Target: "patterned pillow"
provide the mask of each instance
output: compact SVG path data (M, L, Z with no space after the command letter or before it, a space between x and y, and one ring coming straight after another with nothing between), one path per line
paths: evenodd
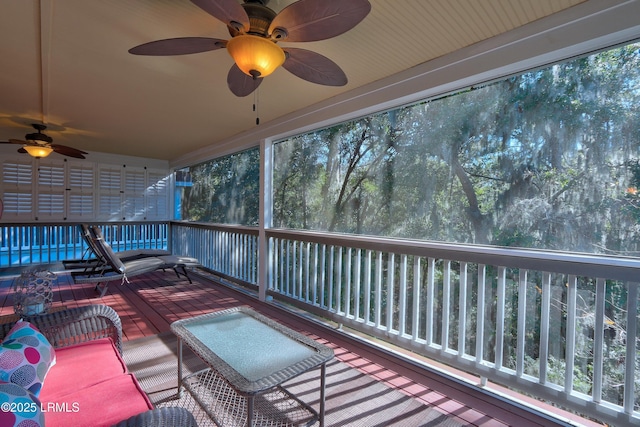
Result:
M45 426L44 415L41 409L41 403L33 394L16 384L4 382L0 382L0 426L27 427L36 427Z
M18 321L9 332L0 345L0 381L9 382L16 384L28 390L36 396L38 396L50 367L55 364L55 351L44 335L37 330L31 323L24 321Z

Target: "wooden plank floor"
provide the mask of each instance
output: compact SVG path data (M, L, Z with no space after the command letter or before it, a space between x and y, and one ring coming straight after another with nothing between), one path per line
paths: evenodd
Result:
M221 284L213 278L206 275L192 274L193 284L171 272L155 272L142 276L138 276L123 284L111 283L107 294L100 299L91 284L75 285L68 274L59 274L54 290L54 307L64 306L69 307L100 303L113 307L122 319L124 340L129 341L169 331L171 323L177 320L242 305L249 306L283 324L333 348L337 358L352 367L428 405L435 406L441 411L460 420L467 425L488 427L516 425L520 427L562 425L599 425L554 409L549 411L572 420L562 423L556 423L544 416L537 416L522 410L519 406L491 397L477 389L471 389L395 356L392 352L382 351L353 338L340 331L283 309L276 304L261 302L248 292ZM0 315L13 314L12 284L14 277L0 278Z

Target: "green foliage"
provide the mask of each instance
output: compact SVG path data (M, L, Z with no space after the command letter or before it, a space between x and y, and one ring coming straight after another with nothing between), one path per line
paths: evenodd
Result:
M182 200L183 213L182 218L186 220L226 224L251 225L257 225L259 212L259 149L253 149L191 167L189 170L193 185L184 192Z
M632 45L581 58L438 99L371 116L283 141L275 145L275 198L274 218L276 226L446 241L626 255L640 252L640 213L638 197L638 153L640 146L640 45Z
M640 44L631 44L446 96L285 140L275 145L274 222L278 227L388 236L441 241L630 256L640 255ZM567 357L573 357L573 390L591 393L594 356L594 283L579 278L576 324L568 326L567 277L552 277L547 377L550 382L564 385ZM506 279L503 367L516 368L518 298L525 298L525 371L536 375L539 368L543 278L534 273L527 277L527 295L518 295L519 272L508 269ZM626 334L626 285L607 282L603 399L616 404L622 403ZM493 361L496 335L497 304L495 272L490 272L487 296L484 357ZM448 347L457 348L459 272L453 265ZM436 277L432 331L435 343L440 343L444 306L442 277ZM567 356L566 330L576 326L575 353ZM479 296L471 290L467 307L468 323L475 324L474 302ZM386 292L381 296L384 310L390 303L397 314L398 294L391 300ZM471 348L475 339L471 326L466 332Z
M287 139L274 145L274 227L279 227L465 243L632 256L640 254L640 44L631 44L446 96ZM184 193L184 220L253 225L258 222L259 178L259 151L250 150L190 168L193 186ZM565 359L573 357L573 390L589 394L593 377L594 293L595 283L579 278L574 355L567 355L566 331L568 327L567 278L553 276L550 287L548 381L562 385L567 374ZM519 298L525 298L525 372L536 374L539 368L542 277L536 273L527 277L527 295L518 295L519 270L507 269L505 277L505 312L503 366L515 369ZM626 285L614 282L606 284L606 313L603 400L618 404L622 403L626 336ZM436 262L432 331L434 341L441 344L443 315L449 308L449 348L457 348L460 265L454 263L449 272L451 277L449 307L445 303L441 260ZM484 358L493 360L497 335L497 272L487 271ZM382 322L396 326L401 296L385 287L380 297ZM468 285L467 313L469 325L475 325L476 287ZM468 348L475 348L475 330L467 326ZM385 270L383 275L397 279L398 272ZM469 266L468 277L477 277L474 266ZM405 296L411 300L412 289Z

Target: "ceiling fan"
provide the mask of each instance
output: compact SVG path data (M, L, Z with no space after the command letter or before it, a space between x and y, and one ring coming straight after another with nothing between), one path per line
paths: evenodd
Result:
M24 145L17 151L23 153L27 153L36 158L40 158L48 156L52 152L56 152L62 155L81 159L85 159L84 154L88 154L88 153L75 148L57 144L53 144L53 139L42 132L46 129L46 125L35 123L32 125L36 132L27 134L25 136L26 141L11 139L7 141L0 141L0 143L8 143Z
M371 6L368 0L300 0L286 7L278 13L267 7L269 0L245 0L242 5L236 0L190 0L196 5L209 14L226 24L232 38L228 40L204 37L183 37L153 41L131 48L128 53L138 55L165 56L197 53L226 48L235 61L228 74L227 82L230 89L237 97L247 96L259 86L263 79L281 65L292 74L307 81L327 86L344 86L347 82L347 77L341 68L329 58L310 50L278 46L276 42L305 42L323 40L337 36L351 29L364 19L370 11Z

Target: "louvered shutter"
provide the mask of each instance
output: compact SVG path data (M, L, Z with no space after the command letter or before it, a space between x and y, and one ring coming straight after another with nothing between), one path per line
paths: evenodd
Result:
M98 199L97 220L123 220L122 209L122 168L117 166L110 167L108 166L100 166L98 172Z
M41 220L65 219L65 162L48 162L40 161L37 167L37 178L36 219Z
M67 207L67 218L77 220L93 220L95 212L95 196L94 192L95 184L95 168L94 164L85 162L68 162Z
M161 169L149 171L146 167L106 164L70 159L60 159L50 158L37 160L26 156L18 155L2 158L0 165L0 194L3 204L2 221L60 221L64 220L83 221L160 220L169 220L169 201L170 190L168 178L169 172Z
M9 159L2 162L2 182L0 185L3 203L3 219L7 219L16 221L23 220L32 220L34 215L33 202L33 164L30 159L24 161Z
M146 218L145 193L146 187L145 170L137 168L127 167L124 170L124 217L128 220L142 220Z
M169 212L169 178L167 173L149 170L147 176L148 176L147 197L147 205L148 209L147 214L147 219L152 220L165 220L169 219L168 210Z

